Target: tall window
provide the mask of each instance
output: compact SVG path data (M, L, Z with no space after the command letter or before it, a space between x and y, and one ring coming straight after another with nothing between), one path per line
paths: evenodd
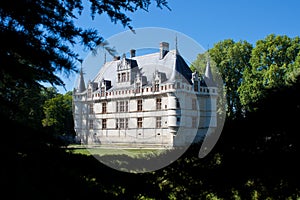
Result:
M120 112L125 112L125 105L124 107L125 103L126 102L122 101L120 103L119 101L120 107Z
M107 113L107 102L103 102L102 105L102 113Z
M196 122L197 117L196 119L196 117L192 117L192 128L196 128L197 123Z
M137 128L142 128L143 124L142 118L140 117L138 118L137 119Z
M128 129L128 118L125 118L125 129Z
M136 83L136 93L140 93L141 92L140 89L141 91L140 83Z
M176 108L179 109L180 107L180 102L178 98L176 98Z
M102 129L106 129L107 127L107 119L102 119Z
M192 108L193 110L197 110L197 103L196 99L192 99Z
M122 74L118 73L118 82L121 82L121 75Z
M161 98L157 98L156 101L156 108L157 110L161 110Z
M114 125L116 125L116 129L119 129L119 119L117 119L115 120L116 124Z
M125 82L126 80L126 73L125 72L121 74L121 82Z
M128 112L128 101L125 101L125 112Z
M101 96L104 96L105 92L105 87L101 87Z
M142 101L140 98L138 101L137 99L137 111L142 111L143 108Z
M159 91L159 81L157 80L155 81L154 90L155 92Z
M93 129L93 120L89 120L89 129Z
M116 104L116 112L128 112L128 101L117 101Z
M127 129L128 127L128 118L118 118L120 119L116 119L116 129Z
M124 127L125 123L123 122L125 122L124 118L120 118L122 119L119 119L119 123L120 123L119 127L120 129L124 129L125 125Z
M198 92L198 81L194 81L194 91Z
M90 98L92 97L92 91L90 87L88 90L87 97Z
M93 114L94 113L94 109L93 104L89 104L89 114Z
M156 117L156 128L161 128L161 117Z

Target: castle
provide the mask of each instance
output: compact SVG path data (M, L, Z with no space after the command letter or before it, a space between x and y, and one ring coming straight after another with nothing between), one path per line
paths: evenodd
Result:
M101 67L99 72L92 81L89 81L86 86L81 69L78 83L73 90L73 109L75 129L77 140L83 144L100 145L108 145L133 146L170 147L187 145L193 142L201 141L205 136L217 126L216 113L216 105L218 93L217 88L214 83L209 61L207 63L205 74L200 76L195 72L193 73L177 49L169 50L169 43L162 41L158 52L140 56L136 56L136 50L130 50L130 56L126 57L126 55L115 57L113 61L107 62Z

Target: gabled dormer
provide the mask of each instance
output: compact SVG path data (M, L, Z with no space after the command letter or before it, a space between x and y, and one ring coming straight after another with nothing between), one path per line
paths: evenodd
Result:
M167 80L166 74L158 71L159 70L155 70L154 74L153 75L153 80L152 84L154 89L154 91L157 91L155 92L159 91L159 87L161 83Z
M143 86L147 84L147 77L142 75L142 74L139 70L136 74L136 76L134 80L134 87L136 91L137 92L141 92L142 85Z
M138 71L138 66L136 60L126 58L125 54L124 54L121 60L117 61L117 74L116 81L118 86L127 86L131 85L134 81L135 78Z
M98 87L99 87L101 95L102 96L104 96L106 91L110 89L112 87L111 82L110 80L106 80L102 79L99 83Z
M192 82L194 91L197 92L199 91L200 81L199 76L197 71L196 71L192 73Z

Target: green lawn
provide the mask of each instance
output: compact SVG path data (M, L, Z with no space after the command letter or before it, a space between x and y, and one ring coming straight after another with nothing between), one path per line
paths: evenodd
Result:
M99 147L91 148L85 148L84 146L76 145L71 145L69 146L67 151L68 151L72 152L76 154L93 155L97 155L101 156L106 155L127 155L131 157L140 157L147 156L151 154L159 155L159 154L164 152L166 150L164 149L154 149L136 148L128 149L114 148L116 149L110 148L103 148Z

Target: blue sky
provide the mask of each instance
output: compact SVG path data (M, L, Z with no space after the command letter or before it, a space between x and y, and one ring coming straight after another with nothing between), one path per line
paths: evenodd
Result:
M162 10L156 7L154 1L147 12L142 10L127 15L132 19L131 25L135 28L152 27L160 27L177 31L186 35L194 40L205 48L211 47L218 42L227 39L232 39L236 41L245 40L255 45L256 40L264 39L268 35L272 33L279 35L286 35L290 37L300 36L300 0L227 0L169 0L169 5L171 11L165 8ZM124 28L120 23L116 24L112 23L106 15L99 16L91 20L88 13L89 11L87 8L77 23L81 26L97 29L104 38L108 38L128 30L128 28ZM68 77L61 75L62 79L66 85L66 91L62 87L58 87L59 93L64 93L73 89L77 75L72 74ZM78 46L74 48L84 60L90 53L83 50L83 47Z

